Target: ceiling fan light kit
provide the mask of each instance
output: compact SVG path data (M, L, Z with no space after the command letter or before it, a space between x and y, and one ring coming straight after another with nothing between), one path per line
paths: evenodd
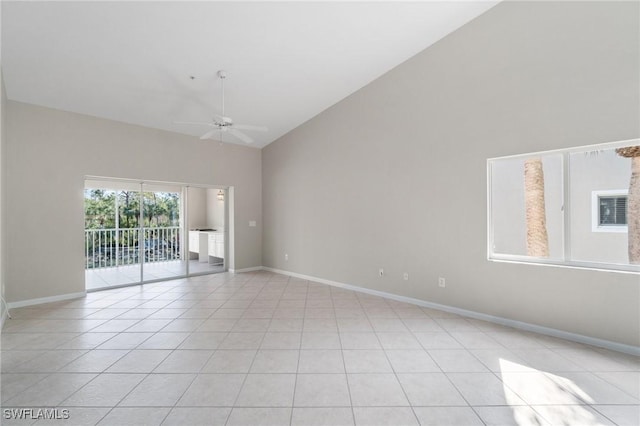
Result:
M224 81L228 74L223 70L218 70L217 75L221 82L222 92L222 114L220 115L214 114L211 122L188 122L184 121L176 122L176 124L197 125L204 125L214 128L200 136L201 140L213 138L217 132L219 135L219 139L222 143L223 133L227 133L248 144L253 143L253 138L240 130L267 132L268 131L267 127L262 126L235 124L232 119L232 118L225 116L225 94Z

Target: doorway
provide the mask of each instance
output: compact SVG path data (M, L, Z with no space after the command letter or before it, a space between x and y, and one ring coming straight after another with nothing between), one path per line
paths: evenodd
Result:
M227 270L227 258L226 249L228 239L226 229L227 217L227 191L222 189L190 186L187 190L187 197L188 246L189 271L192 275L223 272Z
M224 272L227 268L226 190L222 188L204 187L194 187L184 184L153 182L137 182L115 179L99 179L87 178L85 182L84 200L85 222L84 236L85 262L85 288L89 291L205 274Z

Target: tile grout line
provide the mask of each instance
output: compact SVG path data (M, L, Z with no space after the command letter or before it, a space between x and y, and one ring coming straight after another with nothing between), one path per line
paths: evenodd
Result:
M262 338L259 343L252 360L246 373L242 383L239 389L235 399L233 405L225 422L225 426L227 425L233 413L233 411L236 405L248 378L252 367L255 362L256 357L264 339L266 333L265 331ZM254 301L257 295L250 300ZM264 288L264 284L261 288ZM243 284L240 288L244 286ZM236 294L236 292L233 293Z
M345 372L345 378L347 382L347 388L349 396L350 404L352 419L355 426L356 422L355 410L354 408L353 399L351 393L351 389L349 381L349 376L347 372L346 363L344 356L344 349L341 335L339 326L337 324L338 330L338 338L339 340L341 353L343 361L343 365ZM360 308L364 310L360 302L356 294L355 298Z
M308 298L308 283L307 285L307 291L305 296L303 309L302 328L300 336L300 342L298 346L298 359L296 367L296 371L294 383L293 395L291 405L292 405L291 410L289 421L289 425L292 425L293 421L293 417L295 405L295 400L298 378L299 373L300 361L302 346L303 337L304 331L305 317L304 313L306 310ZM289 283L291 278L286 281ZM280 298L279 301L283 299Z
M419 425L420 423L419 419L409 398L406 391L403 386L391 361L387 353L387 350L381 342L377 332L371 321L371 318L365 308L365 313L366 317L381 348L392 372L393 372L393 376L401 389L403 394L412 413L417 424ZM389 304L389 308L396 312ZM403 324L405 323L401 321ZM388 302L385 303L388 304Z

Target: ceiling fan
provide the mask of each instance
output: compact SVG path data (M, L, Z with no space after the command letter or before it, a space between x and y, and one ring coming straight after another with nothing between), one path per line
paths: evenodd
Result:
M213 128L200 136L200 139L208 139L213 137L218 131L220 134L220 139L222 142L222 134L227 133L248 144L253 143L253 138L240 130L265 132L269 129L263 126L259 126L242 124L235 124L230 117L225 116L225 102L224 81L227 76L226 71L220 70L217 75L221 81L222 89L222 115L214 114L212 120L209 122L200 122L178 121L174 122L177 124L196 125L208 126Z

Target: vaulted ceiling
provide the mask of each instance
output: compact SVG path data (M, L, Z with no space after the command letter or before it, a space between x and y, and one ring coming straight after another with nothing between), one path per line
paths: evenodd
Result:
M495 5L499 1L381 2L60 2L20 2L2 1L2 65L8 99L160 129L199 136L209 129L205 126L175 124L174 121L210 121L214 114L221 114L221 84L215 73L222 68L228 73L225 83L225 114L237 122L269 127L266 133L248 132L255 140L252 146L263 147L403 62ZM223 134L224 143L244 143L230 135Z

